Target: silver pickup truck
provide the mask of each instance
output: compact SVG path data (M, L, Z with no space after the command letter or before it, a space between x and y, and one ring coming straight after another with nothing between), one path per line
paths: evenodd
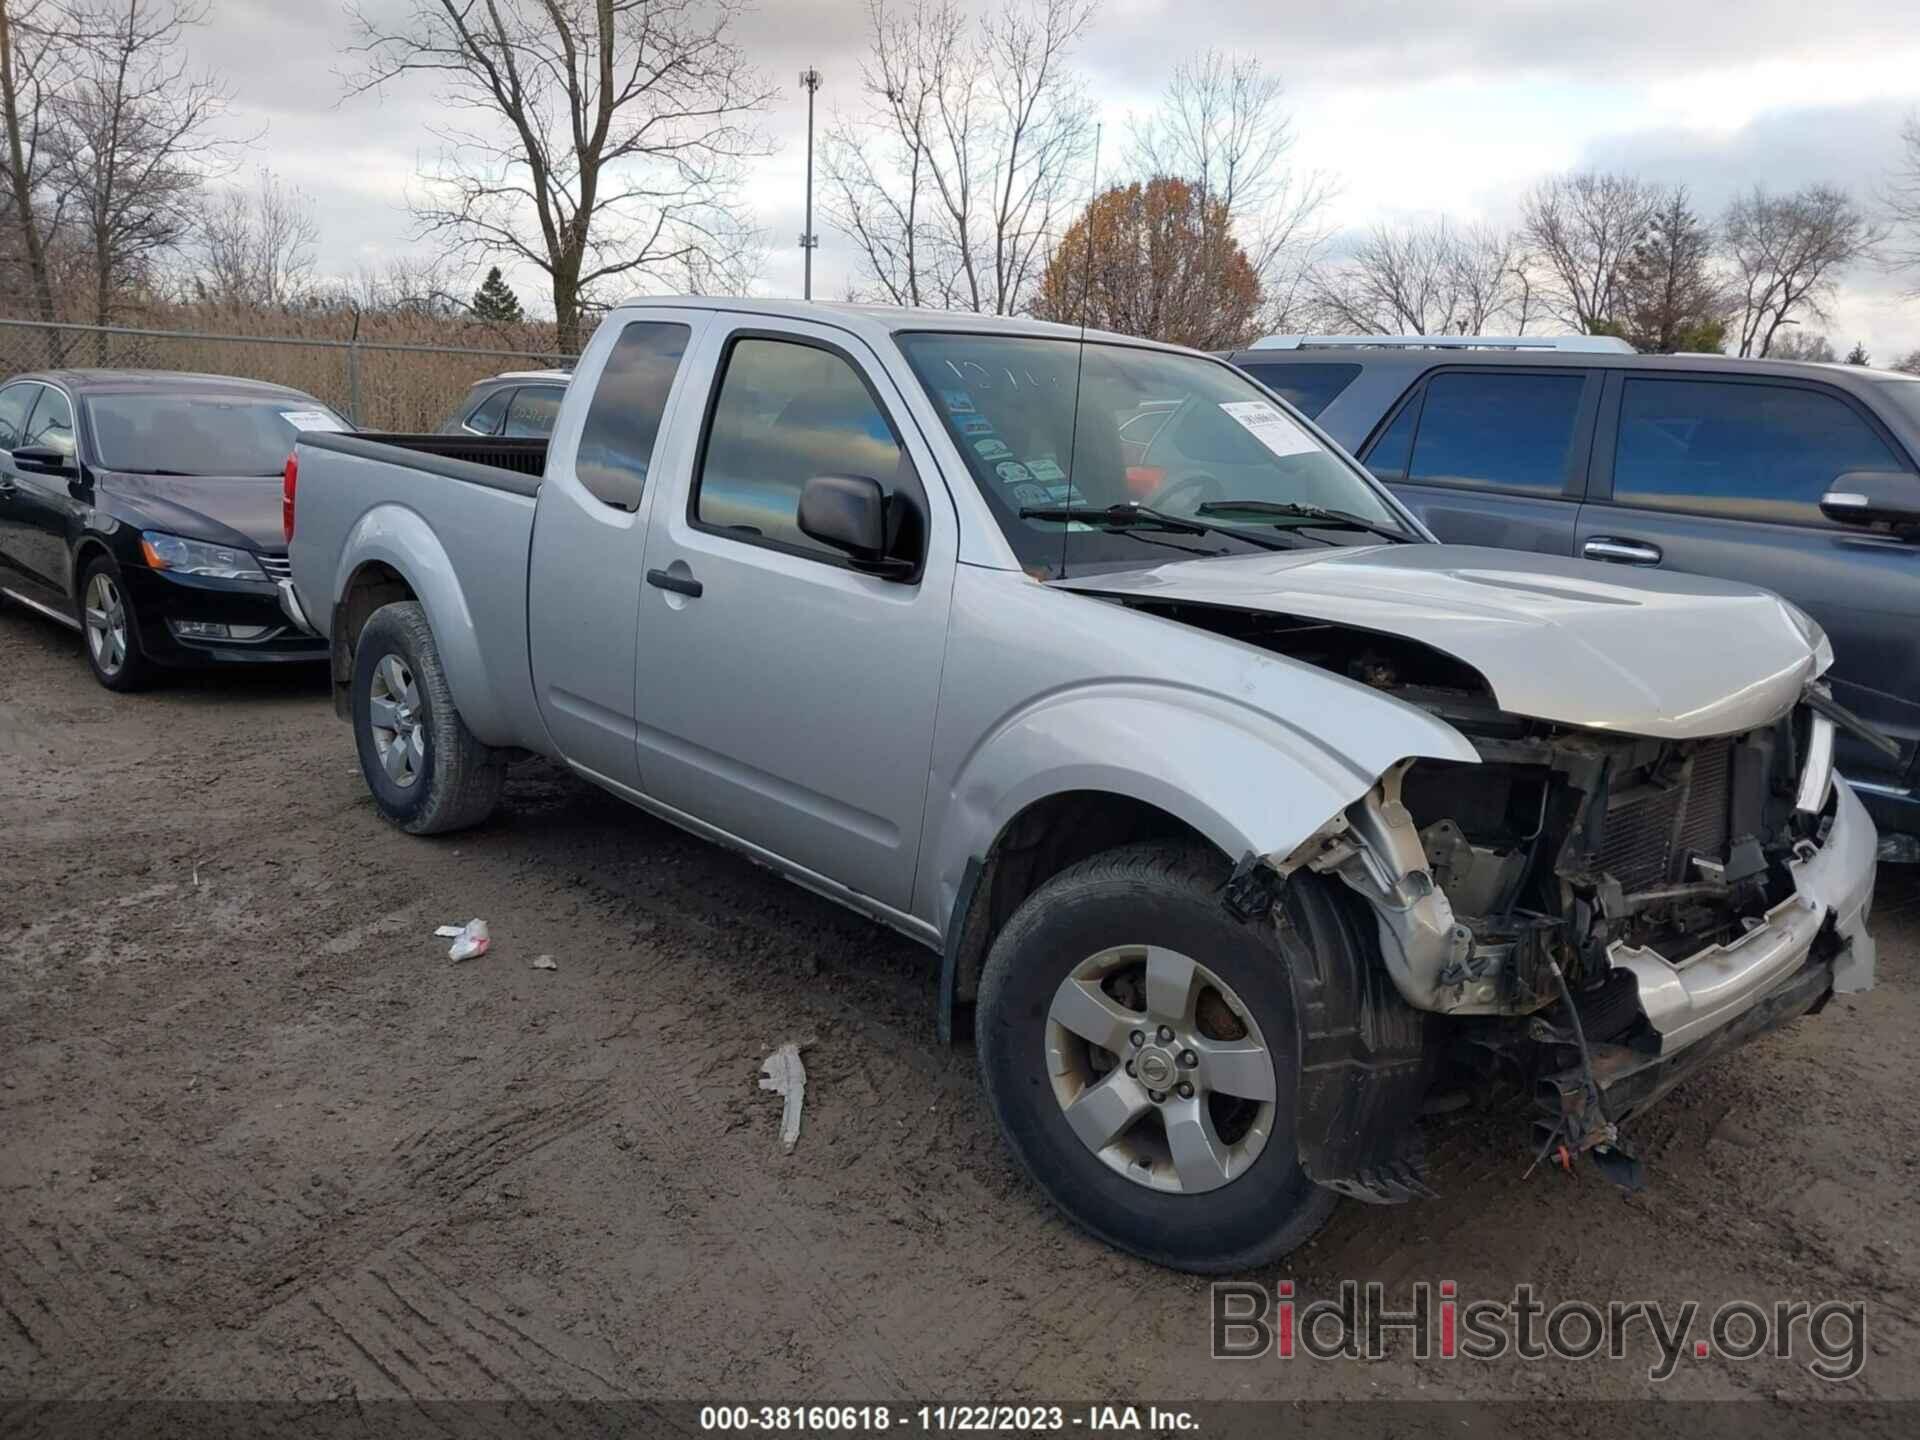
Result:
M1116 1246L1192 1271L1238 1270L1285 1254L1320 1227L1339 1195L1386 1204L1427 1194L1416 1123L1425 1106L1519 1091L1538 1117L1524 1153L1590 1157L1621 1184L1641 1181L1618 1127L1686 1074L1748 1038L1872 983L1873 824L1831 765L1835 727L1863 729L1824 689L1829 643L1807 616L1771 594L1716 581L1435 542L1410 513L1290 406L1219 360L1167 347L1007 318L701 298L631 304L611 313L584 353L549 443L303 434L287 472L288 611L330 638L337 698L380 811L413 834L474 825L496 808L508 762L531 752L909 935L939 955L938 1033L976 1039L986 1092L1013 1154L1070 1217ZM1150 414L1152 465L1132 438Z

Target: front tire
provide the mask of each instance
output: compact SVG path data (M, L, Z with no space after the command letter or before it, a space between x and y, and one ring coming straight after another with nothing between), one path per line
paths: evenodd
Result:
M147 688L154 680L155 668L141 648L135 613L117 562L102 553L91 559L82 571L80 586L80 616L88 664L99 684L117 693L131 693Z
M977 1017L979 1058L985 1089L1010 1149L1030 1176L1074 1222L1107 1242L1158 1264L1199 1273L1241 1272L1270 1262L1299 1247L1323 1226L1338 1197L1311 1181L1298 1162L1294 1137L1299 1055L1289 967L1270 922L1244 924L1229 917L1218 899L1229 868L1215 852L1190 844L1154 842L1108 851L1061 872L1027 899L998 934L982 972ZM1288 887L1312 944L1342 936L1328 900L1313 877Z
M383 817L409 834L443 833L479 824L495 810L505 781L504 756L475 739L456 710L426 614L417 601L384 605L368 619L358 638L351 691L352 722L363 775Z

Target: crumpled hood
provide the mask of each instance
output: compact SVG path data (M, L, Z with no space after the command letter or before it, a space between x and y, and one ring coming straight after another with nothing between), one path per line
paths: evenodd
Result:
M1794 703L1807 682L1831 665L1831 645L1811 618L1769 592L1708 578L1482 547L1410 544L1215 558L1052 582L1062 588L1119 598L1230 607L1344 624L1423 642L1473 667L1489 681L1502 710L1577 726L1667 738L1730 734L1770 722Z
M143 528L255 551L284 552L286 546L282 521L282 477L154 476L101 471L96 482L103 504L116 518Z

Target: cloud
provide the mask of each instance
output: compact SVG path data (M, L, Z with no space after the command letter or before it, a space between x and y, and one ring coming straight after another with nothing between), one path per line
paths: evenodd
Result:
M1784 189L1822 178L1866 194L1891 162L1900 115L1920 103L1920 33L1894 25L1886 0L1823 0L1814 25L1805 0L1353 0L1335 6L1249 5L1243 0L1105 0L1075 57L1104 113L1108 158L1122 153L1128 119L1155 104L1173 61L1210 43L1259 57L1286 82L1300 166L1331 171L1342 183L1332 222L1355 229L1396 216L1444 211L1459 218L1511 222L1526 186L1542 173L1577 165L1618 168L1688 185L1709 213L1753 182ZM232 82L234 134L267 131L246 165L267 164L315 198L323 230L322 269L343 276L363 262L417 249L405 200L439 150L430 128L447 117L429 76L391 84L382 94L345 98L342 76L356 65L346 7L303 0L223 0L192 41L194 58ZM799 293L806 105L794 77L809 64L825 73L820 116L857 107L868 20L858 0L762 0L736 30L750 58L782 93L763 120L777 151L755 165L745 201L768 241L764 291ZM1920 346L1920 306L1899 295L1904 282L1866 271L1850 279L1833 327L1836 339L1866 338L1876 353ZM837 299L851 277L852 246L817 216L816 295ZM531 266L507 267L522 298L537 305L545 286ZM399 15L412 0L365 0L375 15Z
M1310 7L1225 0L1110 0L1087 50L1092 63L1114 76L1156 86L1167 62L1169 37L1187 37L1261 55L1296 84L1371 86L1383 90L1457 76L1505 83L1542 80L1634 84L1784 57L1803 65L1833 58L1852 60L1886 45L1894 27L1886 0L1823 0L1813 24L1807 0L1381 0L1354 0Z

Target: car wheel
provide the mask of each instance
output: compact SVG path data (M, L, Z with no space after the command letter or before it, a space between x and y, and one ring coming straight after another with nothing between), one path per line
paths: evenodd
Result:
M353 724L362 771L382 816L408 833L429 835L480 824L495 810L504 784L504 758L474 737L456 710L425 612L416 601L383 605L368 619L358 638L351 692Z
M1062 872L1026 899L996 938L982 973L976 1025L983 1083L1007 1143L1027 1173L1075 1223L1110 1243L1156 1263L1199 1273L1237 1272L1269 1262L1300 1246L1323 1225L1338 1197L1311 1181L1298 1162L1294 1138L1299 1059L1289 964L1271 923L1242 924L1225 913L1218 896L1231 868L1216 853L1188 844L1154 842L1105 852ZM1289 902L1309 944L1352 944L1316 877L1288 885Z
M88 663L98 681L108 689L124 693L137 691L151 684L155 668L141 649L135 614L118 566L110 556L96 555L83 569L80 586L80 615Z

